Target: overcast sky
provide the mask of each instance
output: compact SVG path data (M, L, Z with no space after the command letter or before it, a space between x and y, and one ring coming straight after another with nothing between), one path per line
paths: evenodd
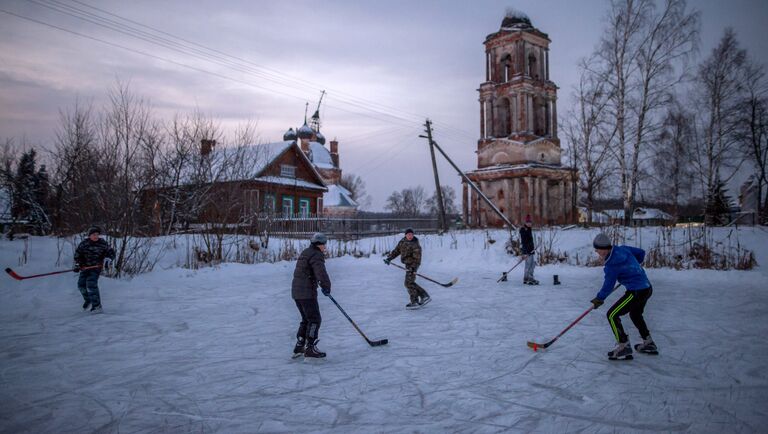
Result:
M107 89L117 80L128 81L135 92L150 100L159 118L198 109L219 119L226 129L248 119L257 120L261 141L280 141L284 130L302 125L306 101L312 113L322 89L329 91L321 109L324 135L339 139L342 170L362 176L373 199L373 209L381 209L390 192L418 184L434 191L428 147L419 136L425 116L436 121L435 138L464 170L474 169L479 125L478 86L484 78L484 37L498 30L507 6L528 13L534 25L551 36L551 79L560 87L558 113L563 115L570 106L571 89L577 78L576 62L591 52L599 38L607 1L577 1L188 1L0 0L0 51L0 138L23 138L41 149L51 148L60 110L70 108L77 99L103 105ZM689 6L702 12L701 56L709 53L728 26L735 28L739 41L759 63L768 64L768 41L764 29L768 18L768 1L690 1ZM63 14L43 5L54 6L74 14L95 13L148 32L148 26L176 37L217 50L218 62L185 54ZM445 163L440 163L441 182L459 188L458 175ZM232 67L228 55L249 63Z

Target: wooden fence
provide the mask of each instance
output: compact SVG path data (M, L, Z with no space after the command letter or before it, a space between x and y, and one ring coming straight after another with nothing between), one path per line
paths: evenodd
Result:
M266 232L273 236L292 238L305 238L316 232L324 232L329 238L342 239L356 239L367 237L403 233L407 228L411 228L417 233L434 233L438 231L439 225L437 217L384 218L374 217L328 217L316 216L287 218L281 217L259 216L254 219L247 229L253 234L262 234Z

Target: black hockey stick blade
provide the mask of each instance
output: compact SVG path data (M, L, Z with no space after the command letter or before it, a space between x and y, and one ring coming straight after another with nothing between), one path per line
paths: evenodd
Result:
M374 341L368 341L369 345L373 347L378 346L380 346L388 344L388 339L380 339L382 340Z
M5 272L11 276L9 277L11 277L17 280L23 280L23 277L20 276L16 273L10 268L5 268Z
M438 283L442 286L445 287L450 287L457 283L458 281L458 277L457 277L453 279L448 283L442 284L444 283Z
M539 349L545 349L551 345L554 341L555 340L542 344L537 343L530 341L527 342L527 346L531 348L535 351Z

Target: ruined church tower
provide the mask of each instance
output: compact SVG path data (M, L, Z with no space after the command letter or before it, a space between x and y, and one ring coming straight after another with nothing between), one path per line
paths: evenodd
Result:
M562 166L560 142L557 132L557 86L550 80L549 53L550 40L547 34L533 27L529 18L522 13L511 11L506 14L498 31L487 36L484 43L486 52L485 81L479 87L480 117L480 137L477 144L477 169L466 174L514 224L520 224L528 213L538 225L571 223L577 220L574 199L575 170ZM469 192L465 183L463 190L465 222L475 227L500 226L504 223L473 191Z

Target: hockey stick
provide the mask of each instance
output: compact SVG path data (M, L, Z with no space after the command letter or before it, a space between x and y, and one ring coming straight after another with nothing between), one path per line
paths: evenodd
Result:
M506 280L507 275L512 271L525 260L522 257L511 269L506 272L503 272L501 277L497 280L497 283Z
M385 345L388 343L388 339L383 339L375 341L371 341L363 332L357 325L349 316L332 296L329 293L327 296L336 306L341 312L349 321L359 333L366 341L372 347Z
M559 334L551 340L543 344L541 344L530 341L527 342L527 345L535 351L539 348L546 348L553 344L556 340L564 334L584 317L591 311L595 308L591 307L582 314L574 321Z
M588 309L567 327L555 337L551 340L543 344L541 344L530 341L527 342L527 345L535 351L537 351L539 347L545 349L550 346L576 324L582 319L590 312L596 308L593 306ZM614 290L618 288L621 284L617 284L614 288Z
M23 280L27 279L47 276L66 273L75 272L75 269L70 269L46 273L27 276L22 276L18 274L10 268L6 268L5 271L13 278L17 280ZM81 270L88 270L90 269L101 268L101 265L97 265L93 266L85 267L78 269Z
M415 273L416 275L436 284L440 285L444 287L450 287L456 283L458 282L458 278L453 278L450 282L446 283L442 283L432 279L428 277L418 273ZM399 265L394 263L389 264L393 265L401 269L408 271L405 267Z

